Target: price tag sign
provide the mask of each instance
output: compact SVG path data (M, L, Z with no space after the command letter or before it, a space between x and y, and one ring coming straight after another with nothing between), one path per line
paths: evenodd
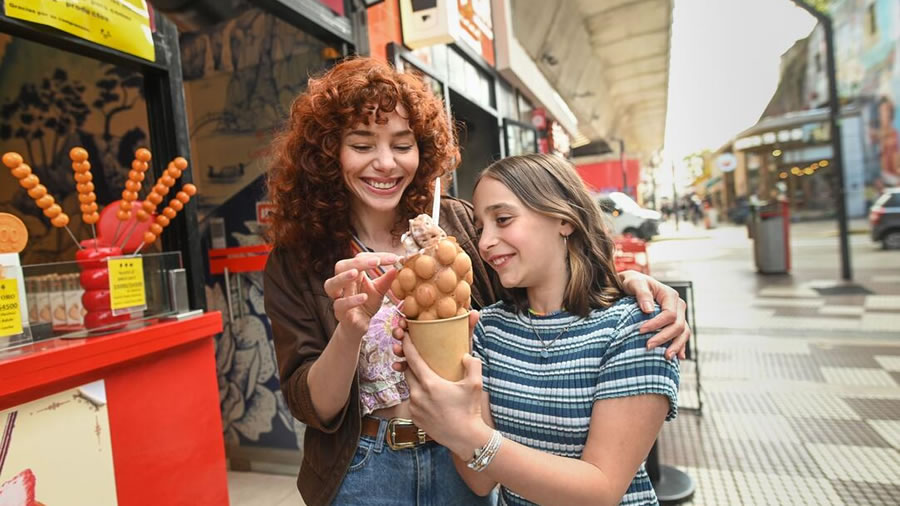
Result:
M22 334L23 330L22 321L20 310L18 286L16 279L0 279L0 338L5 338Z
M116 315L146 309L146 294L144 280L142 257L129 256L125 257L112 257L108 259L108 263L111 311Z

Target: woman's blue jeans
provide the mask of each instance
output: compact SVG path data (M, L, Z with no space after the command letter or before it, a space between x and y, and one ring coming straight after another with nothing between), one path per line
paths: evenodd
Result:
M394 450L387 446L385 439L387 420L381 420L377 437L361 436L357 450L333 504L340 505L391 506L406 505L429 506L460 505L491 506L495 503L492 497L479 497L473 493L459 476L453 464L450 451L435 442L429 442L414 448Z

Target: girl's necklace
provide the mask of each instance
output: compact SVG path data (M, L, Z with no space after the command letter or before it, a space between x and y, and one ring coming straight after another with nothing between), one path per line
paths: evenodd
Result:
M545 359L549 357L549 348L561 337L567 332L570 326L578 320L574 320L568 324L551 340L545 343L545 342L534 326L530 309L528 312L528 318L531 329L540 342L542 348L540 352L541 357Z

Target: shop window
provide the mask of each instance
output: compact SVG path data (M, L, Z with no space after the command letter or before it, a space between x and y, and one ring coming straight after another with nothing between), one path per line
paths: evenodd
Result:
M497 82L498 106L498 113L500 117L514 118L518 118L517 107L515 90L508 84L501 80Z
M531 123L532 112L534 107L530 101L520 93L517 93L518 111L518 117L519 121L527 123Z
M411 73L422 79L432 92L436 96L443 100L445 97L442 83L428 74L424 71L407 62L403 61L402 71Z
M485 108L495 108L494 95L492 91L493 81L490 76L455 51L448 49L447 56L449 83L451 87L461 92L468 98Z
M439 80L445 80L448 64L448 50L446 45L434 45L416 49L409 52L414 56L432 72Z
M535 129L529 125L516 122L508 119L504 119L504 127L506 143L507 156L512 156L533 153L537 153L537 133Z

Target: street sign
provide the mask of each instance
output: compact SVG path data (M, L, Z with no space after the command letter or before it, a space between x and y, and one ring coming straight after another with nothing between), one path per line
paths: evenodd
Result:
M722 173L726 173L731 172L735 170L737 166L737 160L736 156L732 153L723 153L717 157L715 162L717 166Z

